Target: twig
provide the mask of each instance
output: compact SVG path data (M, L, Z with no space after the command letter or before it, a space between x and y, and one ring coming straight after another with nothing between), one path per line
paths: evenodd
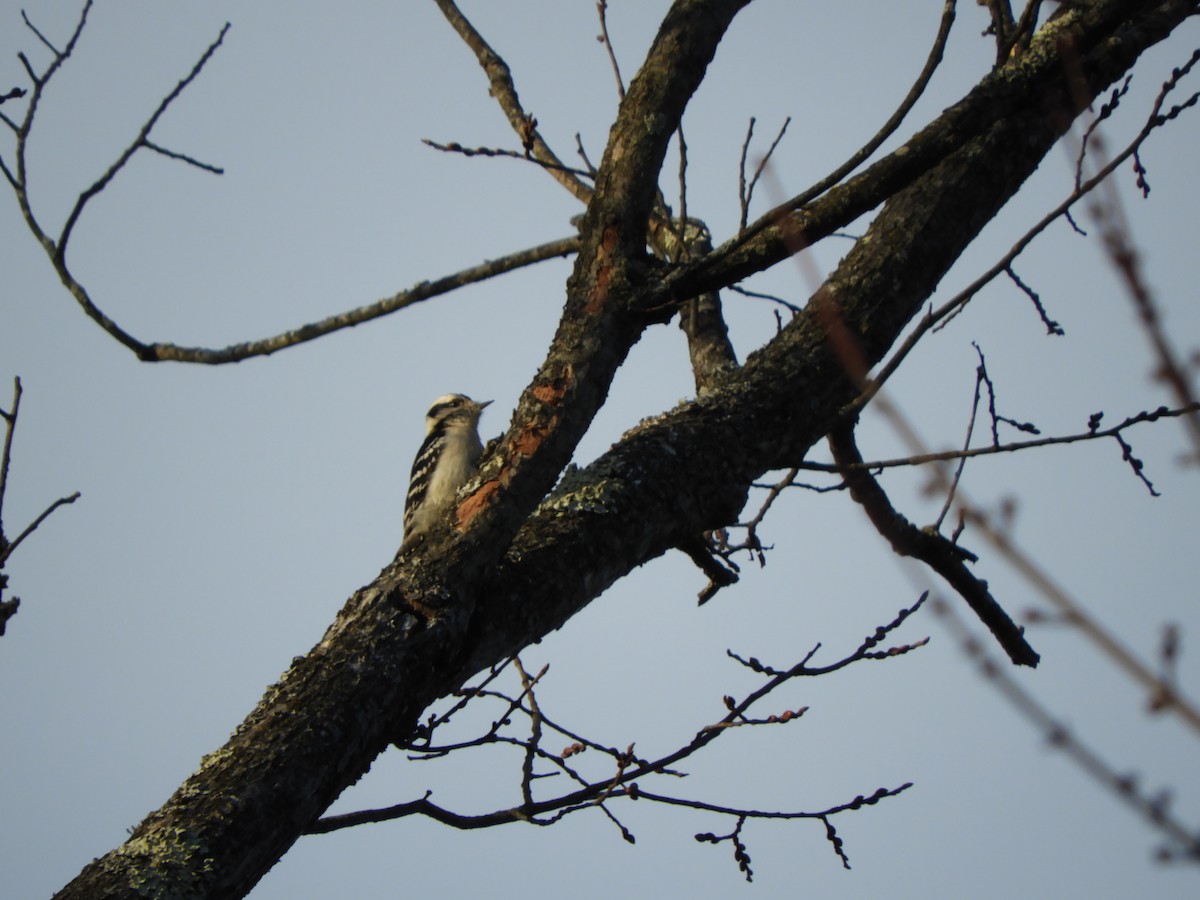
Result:
M591 161L584 147L580 133L576 132L575 136L577 152L585 167L589 179L594 179L597 173L597 169Z
M687 145L683 128L681 123L676 131L678 145L679 159L678 176L680 209L679 216L680 227L685 239L676 242L676 248L679 255L674 261L691 257L691 245L686 239L689 223L687 201ZM711 244L707 244L707 250L711 250Z
M996 40L997 48L996 66L1005 62L1012 45L1012 37L1015 31L1015 25L1009 0L985 0L991 16L992 23L988 30L993 34Z
M23 391L22 385L19 377L14 377L14 393L11 409L8 413L0 409L0 417L6 422L6 430L2 454L0 454L0 510L2 512L10 463L11 447L19 411L20 402ZM7 547L7 542L4 538L3 525L0 520L0 548Z
M478 147L472 148L465 147L457 142L449 142L444 144L428 139L421 139L424 144L439 151L460 154L466 157L473 157L477 156L513 158L530 162L544 169L562 171L584 178L593 178L595 173L588 171L538 159L525 152L520 152L499 148Z
M460 689L456 694L459 698L457 702L444 712L437 715L431 715L429 720L417 729L416 739L424 741L423 747L429 747L434 732L438 726L448 723L456 713L463 709L470 701L481 693L485 687L497 678L514 659L510 658L492 667L486 678L476 687ZM417 744L415 740L397 744L400 748L419 749L422 745Z
M146 344L140 356L148 361L172 361L211 364L231 363L256 356L263 356L313 340L324 335L370 321L469 284L476 283L533 264L568 255L578 251L579 237L572 236L547 243L474 266L432 281L423 281L409 289L371 304L346 311L271 337L216 349L180 346L168 343Z
M534 759L542 737L542 719L533 689L535 683L543 677L548 670L548 665L543 667L535 679L530 679L519 658L515 656L514 665L520 677L524 696L528 698L531 724L531 734L526 747L526 752L522 770L521 788L524 801L527 807L532 807L533 803L532 788Z
M729 562L729 556L741 550L747 550L756 557L761 567L765 565L764 548L756 532L769 510L786 488L794 484L799 468L793 468L785 474L781 480L767 489L767 494L757 513L748 521L738 525L746 529L746 540L741 544L729 546L721 555Z
M1075 171L1075 182L1077 189L1082 181L1087 157L1087 152L1091 139L1095 136L1099 150L1103 156L1103 140L1098 131L1103 121L1111 117L1119 105L1121 98L1128 93L1133 75L1127 74L1121 85L1113 89L1108 100L1101 104L1098 112L1092 117L1080 138L1076 156Z
M24 529L0 554L0 566L4 563L24 540L30 535L57 509L62 506L71 504L80 498L81 493L77 491L72 494L58 499L53 502Z
M615 77L619 99L623 102L625 98L625 87L613 46L608 32L606 15L607 11L607 0L599 0L596 4L598 13L601 32L597 39L604 45Z
M996 408L996 398L994 385L987 371L985 358L981 349L977 343L971 342L980 361L977 367L977 382L981 382L986 387L988 396L988 408L991 426L992 443L993 447L999 446L1000 442L998 432L999 424L1002 422L1022 432L1036 435L1042 433L1033 423L1021 422L999 414Z
M210 44L190 71L162 101L142 127L133 142L129 144L114 163L89 187L78 196L75 204L68 216L58 237L56 251L58 257L65 259L68 242L75 226L88 202L105 188L140 148L146 147L149 134L167 109L200 74L207 63L220 47L231 26L227 21L220 31L216 39ZM215 167L203 166L212 172Z
M891 658L923 645L925 641L878 650L881 643L923 605L924 596L910 608L901 610L891 622L878 628L849 656L824 666L810 666L816 648L790 669L775 671L760 666L755 671L772 672L765 683L738 702L729 696L724 699L726 714L718 721L699 730L689 742L651 761L637 756L632 743L622 751L580 737L552 722L534 702L532 688L536 681L521 671L521 694L513 699L497 692L467 689L472 698L491 697L507 705L501 723L518 709L536 723L528 741L496 734L497 722L482 737L456 746L464 747L503 742L523 748L522 805L478 815L462 815L430 803L430 792L418 800L387 807L322 818L309 829L309 833L325 833L339 829L420 814L464 830L521 822L547 826L576 811L598 807L620 830L626 841L634 838L607 807L607 801L617 798L640 799L736 817L767 819L819 819L827 824L830 817L867 806L907 790L912 784L881 790L817 812L801 812L743 809L644 791L637 780L653 775L682 775L670 766L695 753L726 732L741 725L775 725L797 720L804 710L787 711L780 715L749 719L746 714L751 707L780 686L797 677L825 675L862 660ZM581 785L578 789L548 800L532 800L532 758L553 762ZM616 773L588 783L564 761L586 749L598 750L616 762ZM576 741L558 757L549 756L538 746L543 739L543 728L555 730ZM521 702L522 697L530 699L528 707Z
M1038 16L1041 0L1026 0L1026 4L1019 19L1011 31L1006 45L998 47L997 58L997 65L1002 65L1016 51L1022 51L1026 49L1034 31Z
M26 26L51 52L56 58L65 55L57 49L31 21L23 8L21 14L22 19ZM87 9L85 6L84 14L86 17ZM90 6L90 1L86 6Z
M1065 445L1083 441L1107 438L1114 438L1125 447L1125 443L1121 439L1121 432L1134 425L1156 421L1163 418L1176 418L1200 413L1200 402L1176 409L1164 407L1138 413L1107 429L1091 428L1087 431L1073 434L1046 437L976 448L935 452L920 452L904 457L875 460L847 466L814 462L802 462L797 468L839 474L858 469L870 471L923 464L1020 451L1038 447Z
M1004 270L1014 284L1030 299L1047 329L1048 334L1059 336L1065 336L1065 331L1057 321L1050 319L1039 295L1017 275L1010 264Z
M1076 185L1066 198L1046 214L1017 241L1002 258L969 285L935 310L930 310L881 368L862 397L856 403L856 409L864 406L891 376L924 335L933 328L942 326L960 312L975 295L1001 273L1009 271L1012 263L1046 228L1060 217L1068 216L1072 207L1106 181L1117 168L1134 155L1155 129L1174 119L1183 111L1196 105L1200 94L1195 94L1166 112L1162 111L1168 95L1200 59L1200 50L1196 50L1183 67L1176 69L1162 87L1142 128L1128 145L1090 178Z
M775 151L779 145L791 121L790 115L784 121L765 154L761 157L749 182L746 181L746 167L748 150L753 133L755 120L752 116L748 125L746 137L743 143L739 165L739 191L740 217L739 230L744 230L747 224L750 205L755 188Z
M218 175L224 174L224 169L196 159L192 156L165 148L145 138L142 143L145 148L150 150L170 159L183 162L205 171Z
M942 507L932 527L933 532L940 533L945 520L953 505L956 492L965 469L966 457L960 457L946 492L946 497ZM977 369L973 400L962 447L964 452L970 448L979 405L981 398L981 391L983 379L983 373ZM982 353L976 348L982 358Z
M802 308L798 305L774 295L766 293L754 291L735 284L730 286L728 289L744 296L759 299L764 299L782 306L795 314L802 312Z
M840 182L870 156L895 132L924 92L941 61L955 15L955 0L945 0L937 34L922 70L908 92L892 115L871 139L826 176L799 194L773 208L758 218L754 223L742 228L736 237L722 245L717 252L726 254L743 245L759 233L776 224L788 214L801 208Z
M76 27L61 53L30 24L30 28L55 54L54 59L40 76L22 53L21 58L35 85L23 119L19 125L5 119L16 131L15 172L0 161L0 166L14 191L27 226L43 248L63 283L87 315L118 341L139 355L146 351L146 346L120 327L93 302L84 287L71 275L66 258L67 243L88 202L105 188L138 150L147 146L150 131L175 98L195 79L221 43L229 28L228 22L190 72L160 104L132 141L95 183L78 195L57 239L53 238L41 227L31 205L27 190L26 159L28 140L34 124L39 103L47 86L60 67L69 59L84 29L92 3L87 0ZM188 157L185 161L203 168L208 166ZM152 145L156 152L164 152L156 145Z
M79 492L55 501L30 523L11 543L5 535L3 524L3 509L11 460L11 450L23 391L20 378L16 377L14 381L14 394L11 409L6 412L0 408L0 417L5 423L5 435L0 460L0 599L8 583L8 576L3 573L4 566L24 540L29 536L59 507L73 502L79 498ZM21 599L14 597L9 600L0 600L0 637L5 633L7 623L18 611Z
M543 163L550 163L546 170L574 196L586 204L591 198L592 188L579 180L549 147L537 131L529 127L532 118L520 104L508 64L493 49L461 12L452 0L435 0L446 19L473 52L488 78L491 95L496 99L511 125L524 144L528 141L532 157Z

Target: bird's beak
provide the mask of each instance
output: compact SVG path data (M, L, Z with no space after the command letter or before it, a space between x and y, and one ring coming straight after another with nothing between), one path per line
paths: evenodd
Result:
M477 401L476 404L477 407L480 411L491 404L494 401L489 400L487 401Z

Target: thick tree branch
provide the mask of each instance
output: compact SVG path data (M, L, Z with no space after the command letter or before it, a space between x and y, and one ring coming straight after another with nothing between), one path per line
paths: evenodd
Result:
M1027 50L984 78L976 88L895 151L815 200L809 190L775 207L714 251L709 257L680 268L665 285L672 297L690 297L704 290L725 287L765 269L853 221L914 180L958 148L987 131L994 122L1017 113L1021 106L1040 102L1044 118L1072 119L1079 110L1076 98L1092 98L1128 68L1145 47L1163 38L1178 22L1196 10L1195 0L1168 0L1148 5L1138 0L1111 0L1089 4L1085 10L1071 11L1042 27ZM1069 83L1068 69L1085 77L1088 83L1076 86Z
M597 172L595 191L581 225L581 249L568 285L566 304L547 358L519 402L514 423L494 452L484 459L473 490L457 509L457 523L468 536L450 551L472 570L495 563L525 518L555 482L604 399L617 369L646 326L670 318L671 308L647 311L639 301L656 267L646 253L649 222L657 194L657 178L669 142L728 25L747 0L678 0L667 14L643 65L627 90ZM445 546L428 556L445 554Z

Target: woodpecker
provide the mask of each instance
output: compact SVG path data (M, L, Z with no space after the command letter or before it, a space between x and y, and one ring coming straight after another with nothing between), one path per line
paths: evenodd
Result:
M404 542L428 530L446 514L456 498L457 492L476 470L483 448L478 431L478 424L481 413L492 401L477 402L462 394L445 394L434 401L425 418L426 434L413 463L404 511Z

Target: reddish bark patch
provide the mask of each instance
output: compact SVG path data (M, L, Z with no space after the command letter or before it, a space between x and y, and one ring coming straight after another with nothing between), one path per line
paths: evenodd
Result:
M456 510L455 517L456 525L460 530L465 528L490 502L492 496L500 490L500 484L498 480L491 480L481 485L479 489L463 500Z
M553 417L549 427L532 427L514 438L511 445L516 457L530 457L540 447L546 436L557 422L557 417Z
M618 242L618 233L616 227L608 226L604 230L601 242L596 254L595 275L594 285L589 295L588 302L585 307L585 312L590 315L597 315L602 311L609 296L609 284L611 280L613 267L611 260L612 252Z
M542 403L548 406L558 406L566 392L566 384L565 380L561 379L549 384L543 384L533 387L531 391L534 396Z

